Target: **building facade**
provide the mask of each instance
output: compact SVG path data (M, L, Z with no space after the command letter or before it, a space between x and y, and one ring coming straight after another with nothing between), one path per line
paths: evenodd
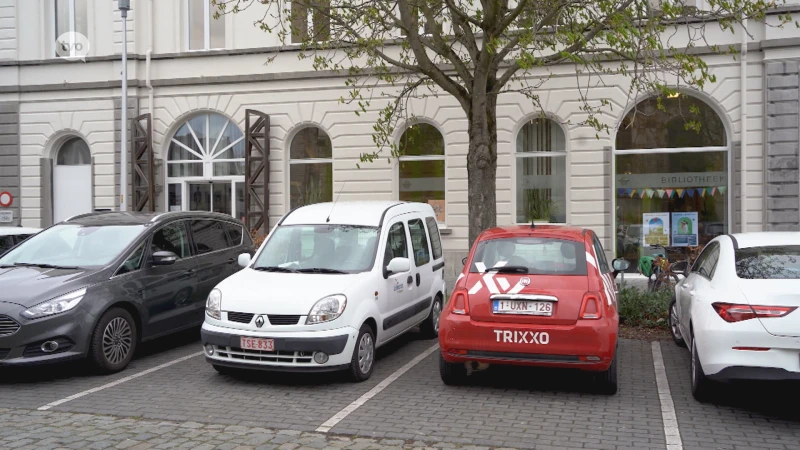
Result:
M723 232L799 229L800 88L800 33L795 27L775 28L778 15L769 15L766 24L750 24L747 36L708 28L709 42L747 50L741 57L715 55L699 47L717 80L702 92L684 91L660 112L649 97L629 98L627 78L609 77L585 92L594 101L609 99L613 106L600 118L612 131L600 134L579 123L586 118L578 89L591 81L576 81L575 67L566 64L529 77L550 77L539 90L543 112L519 95L502 95L498 101L497 223L528 223L532 220L594 228L609 253L634 259L658 243L668 248L700 244ZM359 115L338 100L348 94L343 78L331 73L315 72L307 61L297 60L298 48L252 26L263 5L215 20L205 0L133 0L128 22L128 116L152 115L152 144L156 158L156 206L158 210L207 209L240 216L244 207L244 160L245 110L254 110L269 115L269 219L272 226L293 206L327 200L396 199L429 202L437 210L450 277L462 268L459 261L467 249L467 122L457 102L445 95L412 101L409 107L418 121L400 126L394 140L405 151L401 159L360 164L360 154L373 151L372 130L379 109ZM116 0L0 0L0 191L12 194L12 225L43 227L78 213L119 207L122 23ZM88 37L89 49L85 61L59 59L56 39L65 31L77 31ZM685 130L683 116L699 112L703 125L700 132Z

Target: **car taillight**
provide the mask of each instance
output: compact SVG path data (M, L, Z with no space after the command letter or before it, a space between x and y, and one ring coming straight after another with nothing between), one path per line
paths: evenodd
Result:
M600 319L602 315L601 298L599 294L594 292L587 292L584 296L580 312L579 319Z
M721 318L727 322L731 323L748 320L755 318L776 318L783 317L794 311L798 307L770 306L735 304L717 302L712 304L712 306Z
M466 315L469 311L467 294L467 290L458 290L453 295L453 303L452 312L453 314Z

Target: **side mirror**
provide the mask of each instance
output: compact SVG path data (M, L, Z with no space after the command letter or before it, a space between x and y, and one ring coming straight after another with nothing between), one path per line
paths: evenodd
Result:
M248 266L251 260L251 255L248 253L243 253L238 256L237 264L242 268Z
M627 260L623 258L617 258L612 261L612 265L614 270L618 272L621 272L627 270L630 266L630 262Z
M410 271L411 267L410 259L406 258L397 257L392 259L386 267L386 271L390 274L402 273Z
M168 251L159 251L152 254L152 266L165 266L174 264L178 260L178 256L172 252Z
M675 273L681 274L684 278L688 277L690 270L690 266L687 261L680 261L675 263L671 266L671 270Z

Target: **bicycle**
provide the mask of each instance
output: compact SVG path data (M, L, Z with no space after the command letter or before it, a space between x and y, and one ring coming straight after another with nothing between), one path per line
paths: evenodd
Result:
M666 247L662 246L653 246L664 250L661 252L656 252L654 256L644 256L640 258L639 265L639 272L648 277L648 286L650 291L653 292L665 289L672 290L679 281L678 274L685 274L694 262L699 254L701 249L699 246L689 247L688 252L687 259L670 263L667 256Z

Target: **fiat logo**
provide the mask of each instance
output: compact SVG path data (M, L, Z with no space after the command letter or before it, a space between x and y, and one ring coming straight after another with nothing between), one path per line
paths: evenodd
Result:
M255 321L256 326L259 328L260 328L264 325L265 321L263 316L258 316Z
M521 278L520 282L522 286L528 286L530 283L530 278L526 277L522 277L524 278Z

